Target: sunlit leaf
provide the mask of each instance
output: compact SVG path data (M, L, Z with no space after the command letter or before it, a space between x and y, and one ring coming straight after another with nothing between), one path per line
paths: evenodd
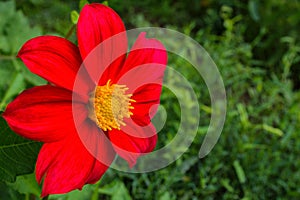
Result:
M73 10L74 11L71 11L70 15L72 23L75 24L77 24L79 16L79 13L77 11Z
M239 181L240 183L244 183L246 182L246 178L245 173L243 169L238 160L235 160L233 164L235 170Z

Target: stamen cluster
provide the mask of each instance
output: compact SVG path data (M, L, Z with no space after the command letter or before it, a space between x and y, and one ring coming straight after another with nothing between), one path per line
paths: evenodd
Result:
M124 117L130 118L129 117L134 114L130 110L135 108L130 104L136 100L131 99L132 94L124 94L128 89L125 85L111 84L110 79L106 85L101 86L97 86L95 92L91 94L90 101L90 109L89 118L96 122L96 123L101 129L105 131L115 129L121 130L121 125L125 126Z

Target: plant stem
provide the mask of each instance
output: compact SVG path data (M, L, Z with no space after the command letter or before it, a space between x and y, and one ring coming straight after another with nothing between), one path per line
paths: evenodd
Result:
M28 193L26 194L25 195L25 200L30 200L30 194Z
M74 31L76 27L76 25L72 25L72 26L68 32L65 37L65 39L67 39L71 36Z

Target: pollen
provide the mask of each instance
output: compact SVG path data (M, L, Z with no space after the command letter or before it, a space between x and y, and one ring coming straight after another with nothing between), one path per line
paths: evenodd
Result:
M128 89L125 85L111 84L111 79L105 85L101 86L97 86L94 92L90 94L89 105L89 118L95 122L99 128L105 131L116 129L120 130L121 126L125 126L124 120L125 116L127 118L134 114L130 111L135 108L130 104L136 101L132 99L131 100L132 94L125 94Z

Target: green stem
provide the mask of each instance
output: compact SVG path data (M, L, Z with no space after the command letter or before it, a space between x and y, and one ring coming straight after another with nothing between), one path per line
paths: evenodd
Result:
M27 193L25 195L25 200L30 200L30 195L31 194Z
M71 36L74 31L76 27L76 25L72 25L72 26L68 32L65 37L65 39L67 39Z
M94 190L92 194L91 200L98 200L99 198L98 199L99 195L98 188L99 188L100 182L99 180L97 184L95 184L95 186Z

